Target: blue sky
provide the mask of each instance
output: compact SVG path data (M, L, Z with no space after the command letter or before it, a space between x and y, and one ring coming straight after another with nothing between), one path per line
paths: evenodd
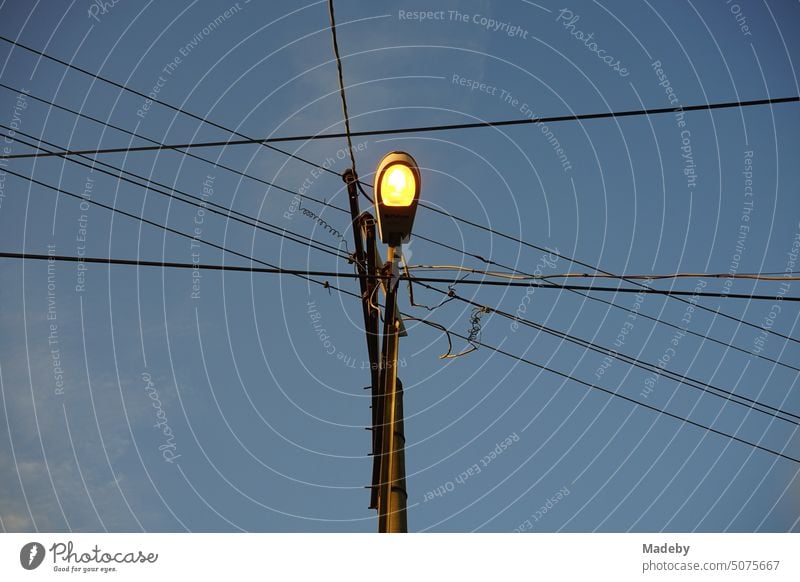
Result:
M287 276L192 271L59 263L0 261L0 469L0 524L5 531L375 531L375 512L367 508L371 473L367 358L358 301ZM796 464L482 348L464 357L442 360L446 339L431 327L410 322L400 350L405 399L410 531L797 531L800 527L800 483ZM800 231L797 161L800 115L795 104L704 112L354 139L359 173L367 182L382 155L397 148L411 152L422 168L422 200L444 211L615 273L693 272L785 272ZM640 3L614 2L339 2L336 11L352 129L361 130L797 96L799 5L787 2ZM343 131L326 2L241 2L71 4L61 11L43 3L4 2L0 34L118 82L249 136L288 136ZM664 297L604 294L599 297L691 330L694 336L562 290L457 286L460 295L610 348L622 336L620 351L676 372L798 414L798 373L780 364L800 363L798 343ZM147 142L38 102L34 95L164 143L228 139L227 133L2 42L2 82L26 94L0 89L0 123L70 149L126 147ZM0 199L0 247L7 251L244 265L242 259L75 200L7 174ZM604 368L602 355L492 314L481 317L481 338L492 346L796 458L800 453L797 426L699 392L615 360ZM172 200L59 158L8 161L4 168L283 267L351 272L345 261ZM104 155L101 160L330 245L341 241L299 211L291 195L173 151ZM420 208L414 232L530 273L586 272L585 268ZM342 179L265 148L233 145L196 153L289 189L347 207ZM705 298L700 304L796 339L799 309L789 302ZM282 144L286 150L341 172L346 168L343 139ZM431 312L410 306L403 286L401 309L466 335L472 308L455 300ZM485 266L476 259L415 239L405 251L409 264ZM776 296L780 283L737 280L726 291ZM346 216L305 200L303 204L350 238ZM693 291L704 282L692 278L652 283L654 287ZM416 302L435 305L442 297L416 286ZM724 291L724 280L707 280L703 291ZM790 282L787 295L799 295L800 283ZM3 142L16 154L32 148Z

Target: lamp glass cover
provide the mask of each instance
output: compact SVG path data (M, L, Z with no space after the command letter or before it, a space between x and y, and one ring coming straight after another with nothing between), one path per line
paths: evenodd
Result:
M387 206L398 207L406 207L411 205L414 199L416 187L415 177L411 169L404 164L398 163L390 166L384 172L381 180L380 189L380 194L383 204Z

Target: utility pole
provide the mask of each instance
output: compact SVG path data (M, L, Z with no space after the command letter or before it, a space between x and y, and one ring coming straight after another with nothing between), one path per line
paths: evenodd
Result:
M399 249L410 237L420 193L420 173L416 162L409 154L402 152L391 152L382 159L377 168L374 183L374 201L380 238L388 247L387 261L382 274L386 295L386 299L379 380L380 390L378 418L382 420L380 427L379 487L378 494L379 533L407 533L407 496L405 472L405 446L402 385L397 377L399 339L402 323L397 306L397 292L399 277Z
M375 231L375 219L368 213L360 214L357 185L358 178L353 168L344 171L343 179L347 186L354 242L354 258L359 276L363 315L370 368L371 387L373 473L369 509L378 509L378 485L380 477L380 465L381 437L380 426L381 422L380 389L379 312L371 306L372 298L376 295L379 282L376 277L377 271L377 251ZM364 238L366 238L367 248L364 252Z
M382 408L379 355L378 348L379 310L373 308L373 301L381 284L375 276L378 271L379 256L377 247L375 221L371 214L364 212L361 217L361 225L362 233L366 243L366 269L369 276L367 283L367 295L362 300L369 310L370 315L366 330L368 341L374 343L375 357L370 353L371 389L371 401L372 423L370 429L372 433L372 451L371 455L373 459L372 478L370 489L370 509L378 509L378 503L380 476L380 468L382 445L382 434L380 426L382 422Z
M407 496L405 472L405 446L402 384L397 377L399 337L404 329L397 305L399 247L409 239L419 198L420 182L419 168L411 156L402 152L391 152L382 159L376 172L374 201L380 238L388 247L387 262L383 268L381 278L377 277L378 254L375 232L375 220L368 213L360 214L358 200L358 177L353 169L348 169L342 177L347 185L354 240L354 258L359 276L363 313L371 371L373 470L370 501L370 507L378 510L379 533L407 533ZM378 309L373 307L373 299L382 280L385 289L386 299L381 351L378 351ZM364 238L367 238L367 253L364 252Z
M377 316L370 307L369 303L370 295L374 290L375 280L375 272L367 272L368 262L365 257L362 229L364 218L360 213L358 198L357 184L358 178L353 169L347 169L342 176L347 186L354 242L354 259L359 277L360 288L362 299L363 314L367 336L367 345L373 378L373 385L377 384L378 340L378 324Z
M405 446L402 399L402 385L397 378L397 374L400 322L397 317L398 256L395 246L389 245L388 258L385 270L386 282L386 305L384 313L383 341L380 372L382 423L379 428L381 433L380 476L380 485L378 497L379 525L379 533L407 533L407 495L405 479L405 463L404 450Z

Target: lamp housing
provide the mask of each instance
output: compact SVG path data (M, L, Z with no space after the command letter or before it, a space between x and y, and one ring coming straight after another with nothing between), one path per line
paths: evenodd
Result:
M413 157L407 153L396 151L385 155L377 167L374 184L374 201L380 238L386 245L395 246L409 242L419 198L421 182L419 169Z

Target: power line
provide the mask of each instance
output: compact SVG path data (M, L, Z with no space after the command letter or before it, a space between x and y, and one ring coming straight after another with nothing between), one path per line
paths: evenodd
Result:
M700 390L755 411L765 414L777 419L799 426L800 415L795 414L735 393L691 377L685 374L681 374L642 360L619 351L606 348L590 341L549 327L509 313L498 308L484 305L460 296L451 290L446 291L424 283L419 283L424 287L461 302L481 311L494 313L503 317L560 338L580 346L608 356L620 359L624 362L649 372L653 372L684 385ZM776 414L782 414L795 419L785 418ZM472 342L473 336L471 332L468 341Z
M455 279L436 277L409 277L401 274L398 280L419 283L443 283L451 285L457 284L520 287L526 287L533 286L537 288L565 290L583 290L599 292L626 293L648 293L662 295L690 295L718 297L722 296L736 298L763 300L774 300L774 297L757 295L711 294L704 293L698 294L691 291L660 290L646 288L642 290L627 288L561 285L553 284L539 284L535 285L501 281L485 281L470 279ZM92 203L101 207L167 230L176 234L192 239L192 236L126 212L98 202L93 200L87 200L81 196L9 170L4 170L13 175L27 180L44 187L87 202ZM344 278L359 278L359 274L328 271L314 271L314 276L326 276ZM206 241L202 241L215 247L248 259L248 257ZM800 301L800 297L784 297L782 301ZM386 277L382 275L366 276L379 279ZM227 265L221 265L218 270L226 270ZM97 259L98 262L106 259ZM269 267L275 267L266 263ZM260 272L253 269L252 272Z
M667 108L620 112L611 112L595 114L589 114L588 118L614 117L672 112L717 109L726 107L759 105L798 101L800 97L786 97L786 98L699 105L682 108ZM243 138L247 141L260 144L271 149L338 176L335 171L274 147L263 140L256 140L165 102L152 98L153 102L158 103L175 111ZM146 95L60 59L51 56L13 40L0 36L0 39L13 45L78 71L119 88L148 99ZM447 213L423 203L421 205L457 220L535 249L543 251L544 249L513 236L498 232L490 228ZM761 327L742 319L731 316L718 310L714 310L698 304L697 308L762 331ZM562 258L603 273L611 274L577 260L555 253ZM573 120L579 116L563 116L559 118L540 118L539 122L564 120ZM177 148L193 147L192 143L180 146L154 146L148 149ZM99 153L103 150L89 150L82 152L62 152L58 155L72 155L76 153ZM772 334L797 343L800 341L783 334L769 330ZM231 145L233 141L227 140L216 145ZM536 120L515 120L519 122L532 123ZM130 148L123 148L116 151L136 151ZM452 129L458 128L453 126L436 126L437 128L446 127ZM678 301L689 304L686 300L676 297ZM646 287L638 282L631 281L641 287ZM680 295L684 293L678 292L672 295ZM408 128L400 131L411 131Z
M655 410L658 412L672 416L681 420L683 420L690 423L710 431L718 433L728 437L741 442L745 442L745 443L760 449L768 451L788 459L793 460L796 462L799 462L795 459L790 458L792 457L788 457L780 453L775 452L760 446L761 445L755 445L751 443L748 443L737 437L729 435L725 435L725 434L710 428L704 427L695 422L684 419L663 411L659 411L659 410L642 403L636 401L632 399L628 399L635 403L641 406ZM27 179L28 179L35 183L51 188L53 188L54 187L48 185L26 177L21 175L14 172L8 172L14 175ZM623 396L599 387L596 387L613 395L618 395L616 396L624 397ZM212 123L205 120L206 119L201 119L195 116L193 116L205 123L209 123L213 125L216 125ZM234 251L229 251L223 247L222 250L225 251L241 255L241 253L237 253ZM130 217L136 218L140 220L146 220L141 217L137 217L129 214ZM167 227L162 226L160 227L164 228L169 231L174 232L175 232L174 229L170 229ZM527 362L540 368L546 369L541 366L533 363L531 362ZM557 373L565 377L569 378L569 376L563 375L565 374L558 372L554 371L552 372ZM103 206L112 210L115 211L119 212L119 210L118 209L114 209L103 205ZM151 221L145 221L156 226L160 226L161 225L157 225ZM588 385L592 387L595 387L586 383L576 379L573 380L575 380ZM249 260L253 261L262 262L256 260L249 256ZM9 41L13 44L20 46L22 46L15 42L13 41ZM184 236L188 236L183 233L177 232L177 234L181 234ZM66 66L73 66L61 61L60 60L61 63L66 64L68 65ZM214 244L212 243L208 243L208 241L202 241L208 244ZM315 283L322 284L321 282L314 281ZM182 111L176 108L173 108L177 111ZM281 152L287 154L285 155L292 155L285 152ZM77 198L83 198L78 196L74 195ZM487 347L491 347L490 346L486 346L486 344L481 344ZM123 86L117 85L118 86L122 88L124 88ZM55 59L52 59L58 62L60 62ZM46 57L48 56L46 55L41 55ZM143 96L145 95L141 94L139 94ZM9 40L7 39L2 39L5 40ZM26 48L28 47L24 47L22 48ZM88 73L86 74L90 74L92 73ZM50 58L52 57L47 57ZM217 126L220 127L222 126ZM236 134L239 135L241 134ZM280 151L282 150L277 150ZM481 282L476 282L479 283Z
M112 80L111 80L73 64L52 56L8 38L0 35L0 40L77 71L96 79L165 107L178 113L186 115L196 120L242 138L253 143L258 141L246 135L183 109ZM265 142L262 146L312 166L335 175L340 175L331 169L314 163L300 156L290 153ZM162 146L151 146L146 149L181 149L192 146ZM93 152L72 152L65 155L74 155L74 153L89 154ZM41 156L60 155L56 153L48 153ZM218 145L225 145L230 141L218 142ZM136 151L135 147L127 151ZM40 157L34 153L32 157ZM7 156L0 156L1 160Z
M636 288L585 286L547 284L530 282L524 283L512 281L489 281L470 279L455 279L436 277L416 278L401 275L400 280L407 280L415 282L435 282L439 283L515 287L530 287L550 289L579 290L598 292L627 293L641 293L671 296L682 295L689 295L695 297L722 297L734 299L765 300L774 300L774 297L760 295L732 294L668 290L653 289L646 287L640 290ZM192 236L159 224L144 218L104 204L92 199L87 199L81 196L5 168L7 173L60 193L124 215L194 240ZM782 301L800 301L800 297L784 296ZM202 241L222 250L225 248L206 241ZM325 272L332 276L346 276L332 272ZM356 274L348 274L355 278L360 276ZM240 254L244 259L249 257ZM234 251L227 251L236 254Z
M665 275L652 275L648 276L628 275L614 275L601 273L596 275L578 274L572 274L558 275L542 276L541 279L546 279L570 276L584 276L609 277L625 279L627 278L632 279L638 278L653 279L675 276L696 276L719 277L726 277L726 274L687 274ZM212 202L207 202L208 205L217 207L223 210L226 213L222 215L240 222L244 221L229 215L231 214L235 214L258 223L265 224L277 230L280 227L255 219L243 214ZM169 187L160 183L138 175L134 173L119 169L109 164L83 156L80 156L92 161L93 163L112 168L118 171L128 174L157 185L170 189ZM127 179L120 175L109 174L109 172L103 172L105 173L126 181L132 184L150 189L155 192L172 197L169 193L160 191L150 187L146 184L140 184ZM27 136L33 139L37 139L42 143L48 144L52 147L60 147L55 144L48 142L25 133L18 130L18 134ZM453 250L457 250L456 248L425 237L422 238L431 242ZM301 237L312 243L319 244L335 249L336 248L324 243L319 243L307 237ZM490 261L478 255L466 253L487 263L494 263L494 261ZM282 236L286 235L285 229L281 229L280 233L271 231L264 228L261 229L274 234L278 234ZM174 190L193 199L200 200L196 197L179 190ZM17 140L26 145L43 149L36 145L27 143L22 140ZM177 197L176 199L188 204L195 206L197 205ZM743 298L751 296L732 295L734 297L738 297ZM92 167L82 163L76 161L76 162L86 167ZM751 277L755 278L754 276L740 275L740 277ZM255 226L248 222L243 223L249 226ZM326 252L331 252L324 249L317 249ZM473 271L483 274L482 272L475 270ZM289 240L294 240L290 235ZM0 125L2 127L9 128L6 126ZM679 292L674 292L673 294L681 293ZM604 291L609 289L600 289ZM464 253L463 250L458 252ZM215 212L214 210L210 210L211 212ZM293 241L297 243L301 241ZM463 269L462 267L458 267L459 269ZM531 275L527 277L533 278ZM222 213L216 212L218 214Z
M751 351L692 330L685 329L673 323L649 315L639 310L638 312L634 310L596 296L573 290L570 291L593 301L603 303L622 311L633 314L658 324L664 325L688 334L742 353L749 356L753 356L794 371L800 373L800 368L780 361L759 353L754 353Z
M531 282L526 283L514 281L504 281L469 279L457 279L441 277L436 278L430 277L400 277L414 282L419 281L488 286L509 287L524 287L548 289L581 290L597 292L649 294L669 296L679 298L683 296L688 296L702 298L722 298L756 300L776 301L776 296L738 293L706 292L696 292L688 290L655 289L646 287L641 289L626 287L613 287L586 285L546 284ZM800 296L783 296L781 301L800 302ZM702 306L686 301L697 308ZM799 341L790 337L786 338L795 341Z
M585 381L565 373L534 362L526 358L518 356L480 340L473 340L474 344L513 359L605 393L666 416L769 453L796 463L800 461L783 453L746 440L661 409L619 393ZM133 265L158 267L173 266L180 268L198 268L194 264L115 259L70 257L64 256L35 255L24 253L8 253L2 252L0 257L42 260L60 260ZM238 267L231 265L207 265L200 267L205 269L246 271L257 272L281 271L287 274L303 276L305 278L312 273L321 274L309 271L297 272L276 267L269 267L269 269L246 267ZM328 283L309 279L315 283L359 299L359 295L343 290ZM424 324L441 331L444 326L424 319L413 318ZM451 330L447 330L448 334L467 341L467 337ZM263 263L255 258L240 255L253 262ZM358 277L354 274L335 274L341 276ZM240 253L223 248L224 251L236 254ZM406 318L406 314L400 313Z
M800 368L780 361L759 353L755 353L735 345L730 344L710 336L686 329L668 321L651 316L641 311L634 310L596 296L567 287L566 290L592 301L598 302L620 310L669 327L742 353L750 356L754 356L769 362L792 370L800 373ZM493 265L507 270L511 273L517 273L527 278L545 280L549 279L550 275L543 275L539 277L518 269L467 251L460 251L455 247L415 234L415 238L420 238L451 250L471 256L488 265ZM776 273L763 273L768 276Z
M350 260L350 256L343 256L339 248L297 233L291 233L282 228L275 225L229 208L151 179L84 156L79 156L92 162L92 165L82 162L74 157L63 158L76 164L102 173L169 198L243 224L319 251ZM18 130L18 134L26 136L48 145L58 147L51 143ZM17 138L18 142L28 146L43 149L40 145L30 143ZM144 183L137 182L122 175L124 173L146 182ZM112 172L96 167L97 165L113 168L117 173ZM0 123L0 128L11 129L5 125ZM187 197L189 201L174 194L174 193ZM152 184L166 189L154 188Z
M228 166L219 162L196 155L189 151L183 151L177 148L176 151L190 157L213 165L235 174L277 189L298 197L309 200L342 213L349 214L348 210L326 201L284 187ZM26 93L27 97L51 107L59 109L88 120L160 146L160 142L138 133L132 132L124 128L104 121L87 114L39 97L32 93ZM420 234L416 232L415 237L435 245L457 253L469 256L488 265L495 265L517 273L524 272L471 252ZM621 310L630 312L631 310L600 298L571 290L575 293L591 300L607 304ZM800 369L756 353L758 357L779 365L785 366L800 372ZM678 329L674 324L640 313L643 318ZM111 164L101 162L93 158L87 158L98 164L121 171L121 169ZM0 83L0 87L19 94L19 89ZM708 340L719 343L724 343L711 337L701 336ZM751 353L736 346L730 347L743 353ZM687 333L699 336L696 332L687 329Z
M570 292L595 302L598 302L628 313L632 313L657 324L661 324L700 338L726 347L750 356L754 356L769 362L792 370L800 373L800 368L759 353L755 354L750 351L735 345L724 342L711 336L702 334L689 329L685 329L671 322L651 316L641 311L636 311L600 297L579 291L571 288L566 288ZM493 265L507 270L512 273L516 273L535 278L535 276L518 269L465 250L460 250L455 247L415 233L415 237L459 253L470 256L488 265ZM545 280L549 277L543 275L541 279Z
M635 314L643 318L669 327L708 341L718 344L750 356L754 356L769 362L792 370L800 373L800 368L759 353L755 354L750 351L735 345L727 343L713 337L683 328L671 322L651 316L641 311L636 311L600 297L572 289L566 289L570 292L595 302L601 303L625 312ZM521 270L467 251L462 251L449 245L415 234L415 238L419 238L449 249L472 257L488 265L493 265L527 277L534 277L536 276ZM541 279L548 279L544 274Z
M414 270L428 270L435 271L444 270L466 272L485 276L501 278L512 280L548 280L564 278L598 278L644 280L657 280L677 278L730 279L745 279L765 281L793 281L800 280L800 276L796 276L796 272L792 271L785 272L785 276L779 273L679 273L639 275L629 274L619 275L599 273L566 273L547 275L527 275L488 271L484 270L452 265L412 265L407 268Z
M203 121L207 121L204 119L200 120ZM341 69L339 69L340 71L340 75L341 75ZM345 104L345 109L346 107L346 102ZM351 150L351 155L352 153L352 148ZM344 98L344 95L341 96ZM332 11L332 7L331 5L331 9ZM334 34L335 36L335 32L334 30ZM341 80L341 76L340 76L340 80ZM330 15L333 16L333 14ZM345 110L346 112L346 109Z
M550 250L504 234L479 224L443 212L438 209L422 204L427 208L446 215L475 227L483 229L502 237L514 240L521 244L543 251L552 252L556 255L568 261L591 268L595 268L590 265ZM654 279L672 277L679 277L696 276L692 274L660 275L655 276L641 275L631 276L611 274L605 271L600 270L595 274L591 275L585 274L569 274L546 276L540 278L547 279L551 278L585 276L615 278L624 280L647 279ZM546 288L559 288L575 290L587 290L629 292L637 291L621 288L593 287L579 286L538 286ZM706 293L696 294L705 297L725 297L745 299L770 299L769 297L754 295L723 293ZM662 294L673 296L686 295L696 295L688 291L666 291L650 289L637 283L644 289L643 293ZM762 329L758 326L726 314L717 310L713 310L697 304L696 308L708 311L758 329ZM452 250L457 250L456 248L423 236L418 236L424 240ZM475 254L461 250L460 252L474 257L487 263L498 264ZM726 278L731 276L726 274L697 274L698 277L707 277ZM751 275L734 275L733 278L755 278L768 279L766 277ZM773 334L791 341L799 341L771 330ZM316 202L322 203L338 210L346 211L342 208L311 198ZM64 158L68 158L63 152L46 152ZM796 280L797 278L776 277L771 280ZM94 163L100 164L110 167L115 167L93 159ZM499 284L496 282L490 282L482 282L488 285ZM785 300L793 301L797 298L785 297ZM461 281L467 284L473 284L473 281ZM85 158L85 155L75 152L75 154ZM447 282L446 278L437 280L441 282ZM237 213L225 208L226 212ZM134 175L133 173L120 170L119 171ZM137 176L141 179L145 179L154 183L159 183ZM34 145L26 143L28 146L39 147ZM43 143L49 143L34 137ZM521 286L513 284L506 284L510 286ZM23 132L16 132L26 136ZM154 191L158 192L158 190L150 188ZM531 275L525 278L532 278ZM25 143L20 139L20 143ZM481 273L479 270L474 272ZM125 178L117 176L124 180Z
M500 232L470 220L456 216L424 203L419 204L433 211L468 225L541 252L549 253L574 264L579 265L605 275L613 276L615 274L585 262L563 254L555 250L531 243L517 237ZM764 331L763 327L730 315L717 309L713 309L696 303L695 308L711 313L761 331ZM670 293L678 301L687 304L692 304L688 301L678 295L692 295L691 291ZM797 339L770 329L769 332L776 336L796 343L800 343ZM635 280L622 279L629 282L644 290L649 288L645 285ZM732 297L734 294L716 294L706 293L701 296L716 297ZM753 296L742 295L737 298L749 298ZM572 289L582 289L576 286Z
M491 263L506 268L511 269L510 267L506 267L493 261L488 260L481 256L461 250L446 244L423 236L418 234L418 237L438 245L460 253L465 253L486 263ZM688 333L709 341L715 342L728 348L740 351L749 355L752 355L747 351L742 349L737 346L726 344L714 338L699 334L690 330L683 330ZM611 302L589 295L570 289L569 290L592 300L599 301L626 311L633 311L617 305ZM800 368L795 367L784 363L764 355L758 354L754 354L758 357L765 360L794 370L800 372ZM661 323L667 325L676 329L681 329L673 324L652 317L640 312L639 314L644 318L649 319L657 323ZM116 167L106 163L93 160L93 162L104 166L112 168L116 170L123 171L116 168ZM222 206L216 205L218 206L227 212L236 212L226 208ZM244 217L250 219L250 217L246 215L241 215ZM23 135L28 135L23 132L17 132ZM306 237L302 237L310 241L313 240ZM132 173L128 172L130 174L138 177L137 175ZM135 182L128 180L129 182L136 184ZM339 207L333 206L334 209ZM192 197L191 195L185 194L188 196ZM157 184L159 183L155 182ZM343 211L345 210L341 209Z
M82 196L4 168L5 172L59 193L91 204L155 227L189 240L198 242L252 262L255 262L271 269L280 269L276 265L257 259L245 254L201 238L199 239L187 233L117 208L104 204L93 199L87 199ZM296 271L298 272L287 272L286 274L294 275L327 288L331 287L328 281L319 281L309 278L317 275L310 275L306 272ZM15 253L1 253L0 257L8 255L8 258L18 258L22 259L33 258L40 260L42 256L47 259L47 255L34 255ZM111 259L93 259L92 262L100 262ZM344 277L348 275L357 276L353 274L347 274L343 273L336 276ZM226 270L227 265L221 265L219 270ZM74 257L73 259L80 261L81 257ZM89 262L87 257L82 260ZM65 257L64 260L70 260Z
M343 69L338 44L333 0L329 0L328 2L333 48L337 67L338 75L339 91L342 105L345 129L345 135L351 160L353 172L357 175L356 170L356 164L351 134L350 125L343 75Z
M240 171L220 163L195 155L190 152L180 152L189 156L229 171L233 173L302 198L310 200L343 213L349 213L346 209L320 199L288 189L284 187ZM29 93L27 96L48 105L112 128L131 136L146 140L161 147L160 143L145 136L133 132L55 103L41 98ZM416 233L415 237L454 252L467 255L489 265L496 265L514 272L521 273L525 272L504 265L498 262L468 251ZM630 312L631 310L598 297L585 294L573 289L567 289L591 300L607 304L621 310ZM759 354L756 355L760 358L787 367L800 372L800 369ZM678 329L674 324L641 313L644 318ZM95 163L120 171L124 171L114 166L88 157ZM429 207L434 211L462 221L459 217L442 212L438 208ZM20 90L0 83L0 87L15 92ZM729 345L733 349L749 354L750 352L736 346ZM727 345L714 338L703 336L707 340ZM472 226L481 228L481 225L467 221ZM486 229L494 234L502 235L493 229ZM687 333L699 336L701 335L687 329ZM515 240L524 244L524 241L510 237ZM541 246L533 248L544 250Z
M306 199L321 205L349 215L349 210L332 203L279 185L236 169L216 161L194 154L190 151L185 151L175 147L174 151L207 163L240 176L301 198ZM104 126L109 127L125 134L157 145L161 148L163 144L151 138L97 118L87 114L39 97L32 93L26 93L26 97L42 103L48 106L61 110ZM487 264L495 264L502 266L477 254L456 247L421 234L415 233L414 237L460 254L464 254ZM0 87L15 93L20 93L19 89L0 83ZM121 169L111 164L104 163L104 166L120 171ZM359 181L359 187L364 195L371 201L370 197L365 193ZM98 164L102 163L94 158L87 158Z
M353 132L351 136L358 137L381 135L391 135L411 133L420 133L519 125L614 118L708 110L788 103L800 101L800 95L790 97L694 105L690 106L673 108L656 108L615 112L606 112L587 114L578 114L546 117L542 118L526 118L509 120L440 125L434 125L361 131ZM340 138L344 135L340 133L328 133L324 134L269 138L270 143Z
M782 458L800 464L800 459L789 456L781 452L724 432L678 415L637 400L628 396L580 379L565 373L532 361L524 357L518 356L500 348L487 343L481 340L473 343L482 347L520 362L554 374L563 378L621 399L655 412L691 425ZM467 337L448 329L449 334L466 341ZM422 323L437 329L437 324L423 320L418 320Z
M119 265L128 266L168 268L198 270L244 272L263 274L273 274L310 277L314 276L348 278L357 278L358 274L302 269L297 269L273 266L261 267L219 264L187 263L183 262L109 258L99 257L85 257L66 255L54 255L34 253L0 252L0 258L43 261L81 262L95 264ZM262 262L247 256L241 257L256 262ZM228 249L223 250L237 255L237 253Z
M317 167L314 163L269 145L273 143L300 141L309 141L347 137L362 137L380 135L392 135L412 133L423 133L464 129L529 124L625 117L681 112L781 104L800 101L800 96L706 104L675 108L661 108L614 112L607 112L538 118L442 125L433 125L404 128L392 128L360 131L263 138L247 138L236 140L211 141L151 146L139 146L116 148L77 150L66 150L59 153L63 155L125 153L149 151L164 149L181 149L236 146L241 145L262 145L269 148ZM154 101L239 136L243 134L230 130L161 101ZM16 154L0 156L0 159L43 157L54 154ZM121 86L111 81L108 81L116 86ZM82 69L77 70L90 74ZM0 35L0 40L6 40ZM140 95L137 91L129 90ZM106 80L101 77L97 76L101 80Z
M189 157L212 165L216 167L295 196L306 199L342 212L347 213L349 212L345 209L330 203L285 187L228 166L218 161L212 160L175 147L174 151ZM120 126L102 120L87 114L39 97L32 93L26 93L26 97L42 103L50 107L58 109L88 120L105 127L109 127L130 136L158 145L160 149L164 144L158 141L138 133L130 131ZM0 88L17 93L21 93L19 89L0 83Z

